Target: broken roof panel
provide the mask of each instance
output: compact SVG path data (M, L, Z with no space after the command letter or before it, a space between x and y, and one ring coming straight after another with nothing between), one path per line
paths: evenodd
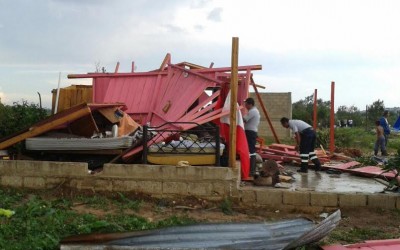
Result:
M140 231L128 233L112 234L96 234L69 237L61 241L61 249L77 249L84 244L86 249L152 249L267 249L271 250L292 249L321 239L334 229L340 220L341 214L339 209L315 227L311 221L304 219L297 219L274 222L250 223L237 223L201 224L185 226L164 228L156 230Z
M100 108L109 107L122 107L125 105L121 103L99 104L88 104L84 103L75 106L71 108L51 116L27 128L9 136L5 137L0 140L0 149L4 149L9 147L28 138L34 137L55 129L61 128L66 126L72 124L82 118L86 116L90 116L86 121L92 121L94 122L92 116L91 118L91 112ZM97 129L96 125L91 124L91 128ZM87 133L88 129L84 129L85 133ZM79 127L77 131L80 131Z

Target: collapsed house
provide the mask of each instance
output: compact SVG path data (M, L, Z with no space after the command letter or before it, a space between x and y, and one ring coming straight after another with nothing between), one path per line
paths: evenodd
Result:
M219 119L229 114L229 110L223 110L223 104L230 88L231 74L231 67L214 68L201 66L185 62L172 64L168 53L160 67L153 71L121 73L118 72L119 63L114 73L93 73L68 75L69 79L84 78L92 78L92 95L88 95L94 103L74 105L34 125L26 130L2 139L0 143L0 149L5 149L17 143L25 140L26 148L29 152L40 152L40 155L71 154L83 154L110 155L108 161L114 162L121 161L129 163L136 162L164 163L173 164L184 160L194 165L218 165L220 157L226 147L227 138L219 138ZM237 100L244 100L248 97L250 85L256 86L253 80L253 71L262 69L261 65L238 66L238 87ZM249 159L240 159L245 162Z

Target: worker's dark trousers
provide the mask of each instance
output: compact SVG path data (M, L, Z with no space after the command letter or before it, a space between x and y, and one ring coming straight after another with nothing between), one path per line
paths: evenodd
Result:
M249 176L254 176L256 171L256 150L255 145L256 147L257 132L250 130L245 130L247 141L249 149L250 159L250 169Z
M315 146L316 136L315 132L311 127L300 132L300 150L301 166L301 170L305 172L308 168L308 163L309 159L314 163L316 171L321 169L321 165L319 160L314 150Z

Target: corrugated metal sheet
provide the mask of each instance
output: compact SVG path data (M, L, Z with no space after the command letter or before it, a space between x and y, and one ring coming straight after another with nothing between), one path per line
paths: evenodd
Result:
M122 235L123 239L108 241L101 244L90 241L101 239L98 235L70 237L62 242L61 249L67 250L78 249L83 246L87 249L94 249L98 250L103 249L264 249L273 250L294 248L320 239L330 232L340 219L340 211L338 210L316 227L311 221L304 219L298 219L275 222L251 223L206 224L167 228L163 229L137 232L129 236L126 233Z
M50 138L42 137L30 138L26 139L26 148L29 150L88 150L111 149L116 149L127 148L131 146L133 142L133 137L125 136L126 137L106 138Z

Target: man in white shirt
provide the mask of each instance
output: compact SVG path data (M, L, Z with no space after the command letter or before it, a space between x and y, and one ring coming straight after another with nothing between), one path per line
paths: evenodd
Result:
M296 150L300 149L301 166L300 170L297 171L303 173L308 173L308 163L309 159L314 163L315 167L315 171L321 171L321 165L319 160L314 150L316 138L316 134L311 125L303 121L299 120L290 120L286 117L282 117L280 121L283 127L290 128L295 135L296 143Z
M249 148L250 158L250 176L251 176L255 177L256 173L256 147L255 149L258 129L258 126L260 122L260 114L258 110L255 106L255 102L253 98L247 98L245 101L245 106L248 111L248 113L243 117L246 136Z

